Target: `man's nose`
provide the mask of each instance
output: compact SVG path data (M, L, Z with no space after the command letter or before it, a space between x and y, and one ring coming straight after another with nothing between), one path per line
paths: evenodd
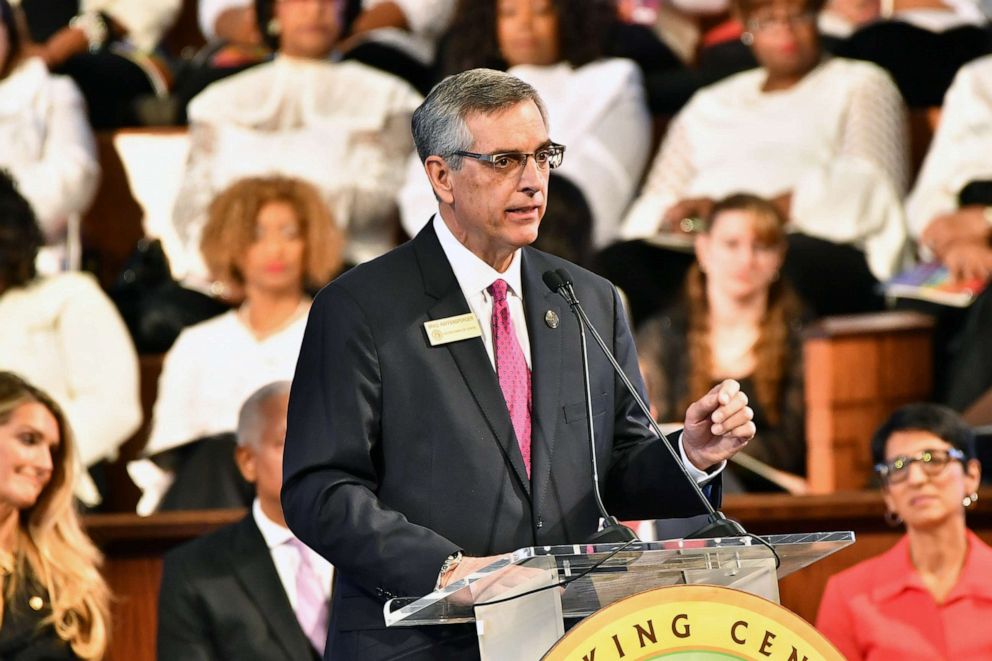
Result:
M519 189L534 192L542 189L545 179L545 174L538 165L535 157L531 154L527 159L522 169L519 182Z

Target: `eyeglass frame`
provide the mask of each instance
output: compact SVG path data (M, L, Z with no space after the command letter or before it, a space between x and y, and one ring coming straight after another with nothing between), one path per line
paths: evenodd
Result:
M952 448L942 449L930 449L924 450L914 456L901 455L890 461L876 464L874 470L885 484L900 484L909 478L909 471L913 463L920 463L925 474L929 477L937 477L953 461L960 461L963 465L967 459L964 452L957 448ZM944 463L935 464L940 468L931 474L925 466L934 464L933 460L935 453L946 453L947 459ZM893 482L891 478L892 474L905 475ZM901 461L905 463L901 466L893 469L893 464ZM925 457L929 455L929 460Z
M528 160L533 157L540 171L545 169L537 159L537 154L549 150L557 153L558 163L553 166L549 159L546 166L548 171L556 169L562 164L566 146L558 143L551 142L531 153L521 152L500 152L485 154L461 150L454 152L452 156L466 157L484 163L488 163L497 174L509 174L521 171L526 168ZM495 164L498 159L508 157L523 157L522 163L515 169L511 170L509 166L501 169ZM551 154L550 159L556 154Z
M745 23L746 30L751 33L762 32L776 26L785 27L795 27L806 23L813 24L816 20L817 12L810 10L804 10L804 11L792 14L780 15L772 15L767 18L763 19L757 17L748 19Z

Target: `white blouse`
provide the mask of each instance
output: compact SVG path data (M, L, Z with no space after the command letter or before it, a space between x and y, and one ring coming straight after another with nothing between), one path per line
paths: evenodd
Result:
M15 180L22 195L29 201L49 240L59 240L66 228L69 217L83 213L92 201L100 176L94 137L88 122L84 100L73 82L65 76L51 75L40 58L28 58L4 79L0 80L0 168L7 170Z
M548 110L551 138L567 146L563 163L556 173L567 178L582 191L591 209L594 222L594 245L603 247L617 238L621 219L636 190L649 156L651 136L651 120L644 93L641 74L635 63L625 59L613 58L591 63L576 69L567 63L544 66L523 65L510 68L508 72L530 84L537 90ZM400 194L400 212L404 228L411 237L422 228L438 207L422 164L415 153L407 165L406 182Z
M395 198L402 183L404 165L413 148L409 125L411 114L422 98L402 80L361 64L306 60L278 56L273 62L258 66L211 85L190 103L191 147L186 174L173 213L177 233L186 246L187 259L177 261L196 264L187 278L207 275L199 254L199 241L210 201L228 185L244 177L277 174L302 178L315 185L325 196L339 226L347 232L346 258L354 262L366 261L387 251L394 244Z
M0 296L0 369L15 372L52 396L64 410L75 435L82 465L90 466L103 459L116 459L118 448L137 430L142 418L139 391L139 372L137 356L126 328L117 311L91 275L84 273L64 273L34 281L27 286L10 290ZM97 492L86 473L76 493L88 504L99 503Z
M935 216L953 211L958 208L957 199L959 191L970 181L992 179L992 56L986 56L970 63L960 69L945 97L938 126L914 188L907 200L907 214L910 231L917 238Z
M257 339L234 310L183 330L165 358L153 415L151 434L143 454L152 455L174 448L203 437L236 430L239 410L245 400L258 389L272 382L292 379L308 315L302 313L283 329L261 340Z
M744 72L698 91L673 122L640 195L627 214L621 235L628 239L653 237L665 211L679 200L691 197L721 198L736 192L749 192L769 198L792 192L791 229L834 242L850 243L865 251L870 271L882 280L899 270L906 256L906 232L901 200L908 180L907 129L903 104L897 88L883 70L870 63L834 58L826 60L790 89L764 93L761 88L767 75L762 68Z

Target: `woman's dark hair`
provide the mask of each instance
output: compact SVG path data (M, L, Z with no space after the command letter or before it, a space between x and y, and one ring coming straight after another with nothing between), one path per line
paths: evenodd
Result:
M0 67L0 78L4 77L9 71L12 65L12 61L16 58L20 51L20 38L13 10L8 0L0 0L0 22L6 30L8 45L7 61Z
M956 412L945 406L929 403L915 403L906 405L896 410L874 433L871 444L873 463L877 464L885 461L885 451L888 440L894 433L902 431L921 431L931 433L965 454L965 461L976 458L975 437L973 430Z
M497 35L498 0L460 0L453 21L443 41L442 75L451 75L475 68L483 67L506 71L508 67L499 50ZM560 58L575 67L582 66L602 57L609 26L616 20L615 0L552 0L558 16L558 31Z
M0 293L12 288L21 286L31 281L36 276L35 259L39 250L44 244L44 238L30 204L18 191L15 183L7 172L0 170Z

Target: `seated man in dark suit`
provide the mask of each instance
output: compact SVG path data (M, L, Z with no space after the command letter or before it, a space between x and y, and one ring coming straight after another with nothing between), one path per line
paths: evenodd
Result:
M282 461L290 383L277 381L256 391L242 406L238 422L236 460L245 479L256 485L257 495L250 512L243 520L172 550L166 555L159 598L157 654L159 661L227 660L294 661L317 658L322 655L327 628L332 566L297 540L285 525L279 497L282 481Z

